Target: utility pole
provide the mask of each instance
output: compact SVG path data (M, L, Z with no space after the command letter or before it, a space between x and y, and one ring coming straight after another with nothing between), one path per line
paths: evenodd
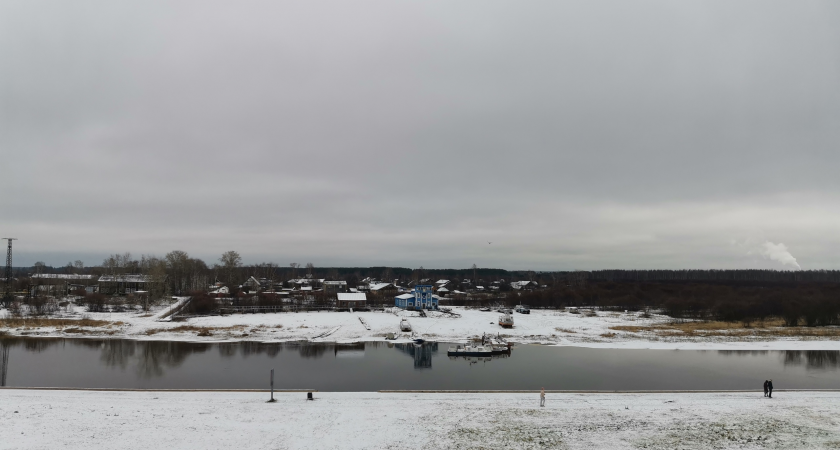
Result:
M3 300L4 306L9 307L13 300L12 279L12 241L18 239L14 238L1 238L8 241L7 255L6 259L5 274L5 288Z

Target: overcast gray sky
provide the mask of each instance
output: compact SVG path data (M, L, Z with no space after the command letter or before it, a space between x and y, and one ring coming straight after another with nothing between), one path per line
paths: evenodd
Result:
M212 263L225 250L238 250L246 262L312 262L317 266L498 267L540 270L619 268L767 268L840 269L840 1L369 1L199 2L3 0L0 4L0 235L16 237L16 266L41 260L57 266L78 258L93 266L110 253L162 254L178 248Z

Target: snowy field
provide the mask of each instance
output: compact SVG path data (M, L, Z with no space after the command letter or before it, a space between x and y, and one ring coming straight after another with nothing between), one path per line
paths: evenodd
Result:
M27 325L3 328L0 332L15 336L96 337L213 342L218 341L247 341L277 342L307 340L313 342L354 342L384 340L387 333L396 333L398 342L417 337L444 342L461 342L486 334L501 334L513 342L601 348L703 349L716 350L750 349L771 350L840 350L840 340L836 337L767 337L746 335L680 336L678 332L663 336L648 332L633 332L610 329L617 326L646 326L670 323L670 317L655 314L645 319L640 312L598 312L591 316L584 313L575 314L568 310L533 310L530 315L514 314L515 324L514 329L503 329L497 324L499 313L456 307L452 310L458 317L434 311L424 318L415 313L396 309L385 312L322 312L263 314L240 314L191 318L176 323L162 318L168 309L161 309L147 313L87 313L81 308L65 313L64 317L106 321L111 324L97 327L51 326L32 327ZM401 317L407 317L415 333L399 333L399 325Z
M52 391L0 389L0 449L104 448L113 449L346 449L593 449L821 449L840 448L840 392L776 392L773 399L764 399L761 393L547 394L546 408L539 408L537 393L450 393L430 394L408 393L315 393L316 401L306 401L304 393L275 394L278 403L266 404L267 392L152 392Z

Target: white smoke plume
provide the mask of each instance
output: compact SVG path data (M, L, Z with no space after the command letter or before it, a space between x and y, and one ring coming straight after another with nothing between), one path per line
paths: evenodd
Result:
M763 231L757 228L750 233L744 240L733 239L731 243L746 250L746 255L759 255L764 259L780 263L785 266L792 266L801 271L801 267L795 258L790 252L784 243L774 243L767 239Z
M784 265L789 265L801 270L801 268L797 261L789 251L784 243L780 243L776 244L770 241L766 241L761 244L760 253L763 256L773 261L776 261Z

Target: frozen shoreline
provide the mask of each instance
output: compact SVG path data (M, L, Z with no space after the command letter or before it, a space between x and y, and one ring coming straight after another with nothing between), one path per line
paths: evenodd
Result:
M601 448L702 449L735 448L833 448L840 444L840 427L836 418L840 410L840 392L776 392L773 399L763 398L760 392L730 393L707 393L547 394L546 408L539 408L537 393L434 393L316 392L314 401L308 402L303 393L275 393L278 402L269 405L267 392L159 392L45 391L4 389L0 391L0 442L12 448L123 448L130 449L171 448L203 449L210 448L355 449L414 448Z
M409 342L413 336L440 342L463 342L486 334L493 335L500 334L512 342L576 347L622 349L742 350L840 350L840 340L829 338L785 338L769 339L757 337L728 336L676 336L662 337L648 332L640 333L612 330L615 326L647 326L668 323L671 317L656 315L646 318L639 313L599 312L595 316L552 310L533 310L530 315L515 314L514 329L503 329L497 325L498 313L455 307L453 311L461 317L454 317L438 312L429 312L429 317L421 318L416 313L397 310L386 312L313 312L193 317L179 322L159 319L169 308L161 308L149 314L132 313L89 313L77 308L64 316L71 319L86 318L116 323L110 327L74 329L51 327L30 328L22 327L1 329L9 336L107 338L201 342L226 342L253 341L270 343L299 341L333 343L350 343L385 340L387 333L395 333L398 339L393 342ZM399 333L398 324L404 316L411 322L415 334ZM209 335L198 335L203 328Z

